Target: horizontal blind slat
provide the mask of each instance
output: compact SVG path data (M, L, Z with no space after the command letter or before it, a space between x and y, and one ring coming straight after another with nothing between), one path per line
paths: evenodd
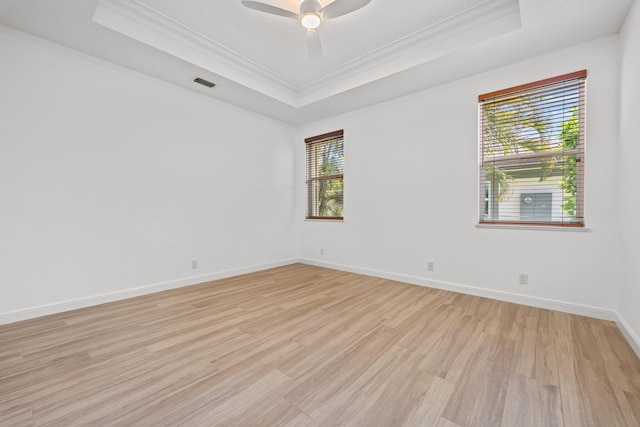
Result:
M343 187L344 161L344 135L342 130L304 139L307 149L306 170L306 179L308 203L306 217L312 219L342 219Z
M480 162L479 183L479 222L487 223L583 224L584 126L586 70L479 96L479 156Z

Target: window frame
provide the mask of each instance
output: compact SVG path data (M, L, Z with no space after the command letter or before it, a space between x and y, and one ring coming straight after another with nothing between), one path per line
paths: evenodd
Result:
M307 138L305 138L305 169L306 167L305 175L306 179L305 181L307 196L307 203L305 219L310 220L317 220L340 221L344 221L344 129L331 132ZM315 200L313 186L313 184L325 180L340 180L342 185L343 197L342 204L343 216L330 216L314 215L316 210L315 205L317 201ZM330 175L319 175L313 171L311 156L311 151L316 147L322 144L327 144L340 140L342 141L342 154L343 160L341 165L342 173Z
M586 111L586 89L587 69L574 72L509 88L483 94L478 96L478 137L479 159L478 204L478 225L493 225L551 227L585 227L584 208L584 195L585 191L584 182ZM495 213L499 201L493 199L491 190L485 195L487 185L491 188L495 188L497 183L487 179L485 168L488 164L496 165L501 162L531 160L558 157L557 152L526 153L507 156L503 159L486 161L484 156L485 144L484 107L493 103L497 103L511 97L527 94L534 94L542 89L556 85L572 82L578 86L578 103L579 107L577 144L575 149L561 151L563 157L576 156L576 194L575 221L531 221L501 220L492 217ZM490 217L486 218L485 214L487 202L489 209Z

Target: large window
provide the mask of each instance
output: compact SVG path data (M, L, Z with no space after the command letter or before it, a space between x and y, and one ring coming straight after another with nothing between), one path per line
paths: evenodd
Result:
M344 147L343 130L333 132L305 139L306 147L306 180L308 200L306 218L311 219L322 219L339 220L343 219L343 181Z
M586 71L577 72L479 96L480 133L479 138L480 177L479 182L479 223L571 226L584 226L583 200L584 190L584 164L585 97Z

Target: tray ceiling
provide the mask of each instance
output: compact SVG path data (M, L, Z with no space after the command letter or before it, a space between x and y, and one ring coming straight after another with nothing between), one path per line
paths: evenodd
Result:
M358 11L323 23L318 30L323 46L323 57L316 61L307 56L305 31L299 22L246 8L237 0L212 1L206 0L0 0L0 23L169 82L295 125L299 125L396 97L552 50L617 32L621 27L632 0L397 0L393 1L375 0ZM260 0L265 3L297 12L299 0ZM197 75L218 85L210 90L191 82Z

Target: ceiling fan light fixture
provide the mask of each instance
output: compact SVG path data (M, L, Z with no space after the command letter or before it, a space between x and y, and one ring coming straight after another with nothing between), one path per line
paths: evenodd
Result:
M318 13L314 12L309 12L305 13L301 16L300 21L303 26L304 27L308 29L313 29L317 28L320 24L321 23L321 19Z
M323 21L339 17L356 11L369 4L373 0L334 0L324 7L322 6L323 0L299 0L299 13L295 13L290 10L266 4L261 1L249 0L241 0L241 4L247 8L274 15L288 18L298 20L307 31L307 44L309 55L313 60L322 57L322 50L318 32L314 30L319 27Z

